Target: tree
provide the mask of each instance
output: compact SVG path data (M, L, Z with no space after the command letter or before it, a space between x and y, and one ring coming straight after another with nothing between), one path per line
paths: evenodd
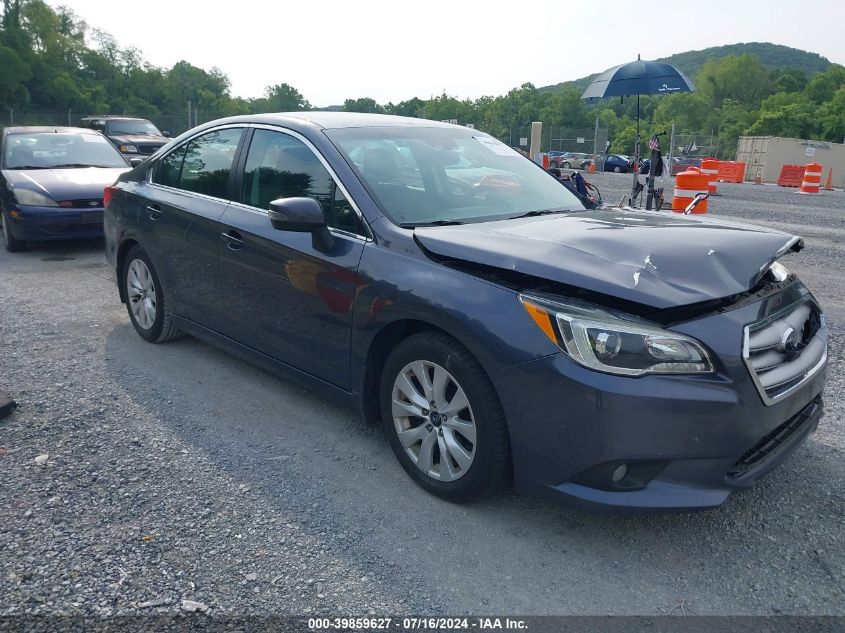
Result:
M817 132L819 123L816 114L816 108L811 100L803 93L778 93L769 97L763 101L757 120L748 129L749 135L769 135L796 138L813 138Z
M257 112L285 112L300 111L310 109L311 105L298 90L286 83L269 86L265 89L264 99L256 100L255 105L259 106Z
M586 106L581 97L581 91L571 86L567 86L553 93L546 98L546 102L540 111L538 118L546 124L569 128L590 126L591 121Z
M344 101L343 107L343 111L348 112L371 113L384 113L385 109L372 98L360 98L356 99L348 99Z
M741 54L707 62L697 76L695 82L698 89L709 98L714 107L720 107L724 99L730 99L750 107L757 107L763 99L772 93L772 83L769 75L757 57L747 54Z
M669 131L674 123L677 132L692 133L700 133L715 127L712 122L713 114L713 107L707 96L699 92L677 93L660 98L654 110L652 126L657 129Z
M0 66L3 70L0 74L0 103L7 107L23 105L28 101L29 93L25 84L31 77L31 71L29 67L12 48L0 45Z
M402 116L424 118L424 114L425 102L417 97L412 98L412 99L400 102L397 104L388 103L384 108L387 113Z
M611 147L610 149L612 153L619 153L627 155L633 155L636 136L636 128L635 124L629 124L618 131L615 136L611 139Z
M808 82L807 77L804 72L793 68L786 68L784 69L777 69L771 73L770 78L772 82L773 88L776 92L800 92L804 90Z
M827 70L814 76L808 84L805 90L806 96L812 101L817 104L821 104L832 100L834 95L845 82L845 67L835 64Z

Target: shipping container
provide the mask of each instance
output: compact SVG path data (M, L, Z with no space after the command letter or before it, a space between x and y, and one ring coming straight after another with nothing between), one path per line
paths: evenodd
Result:
M822 186L826 183L829 170L832 170L832 185L837 188L845 187L845 144L767 136L742 136L738 141L736 161L746 162L745 181L754 181L758 174L765 183L776 183L783 165L792 164L804 165L814 162L823 165Z

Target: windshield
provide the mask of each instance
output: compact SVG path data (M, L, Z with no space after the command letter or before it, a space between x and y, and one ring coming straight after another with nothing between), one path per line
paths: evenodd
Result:
M396 224L407 226L488 221L539 213L584 210L583 206L571 192L553 177L509 147L490 136L471 129L407 127L326 129L327 135L354 168L387 217Z
M113 135L145 135L162 136L161 131L154 125L150 122L145 120L114 120L108 122L108 134Z
M112 168L128 166L126 162L110 142L99 133L23 133L9 134L6 138L4 157L5 169L34 169L96 167Z

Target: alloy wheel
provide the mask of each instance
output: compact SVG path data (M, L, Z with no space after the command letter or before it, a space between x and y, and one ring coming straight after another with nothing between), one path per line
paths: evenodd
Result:
M155 284L149 269L141 259L134 259L127 268L126 290L129 306L136 323L145 330L151 329L155 321L157 308Z
M466 394L456 380L446 369L434 362L419 360L407 364L397 375L392 390L392 416L399 441L412 462L426 475L438 481L447 482L458 480L469 471L476 454L476 426L472 410Z

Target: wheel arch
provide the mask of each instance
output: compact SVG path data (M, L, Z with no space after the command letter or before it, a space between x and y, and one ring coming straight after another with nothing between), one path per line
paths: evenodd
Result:
M475 358L489 379L489 374L482 361L473 351L471 346L454 333L440 326L425 320L412 318L403 318L391 322L382 327L372 339L368 347L361 380L360 405L362 418L366 421L380 421L379 400L379 387L384 366L389 354L399 342L416 334L424 332L436 332L441 333L455 340L467 349Z

